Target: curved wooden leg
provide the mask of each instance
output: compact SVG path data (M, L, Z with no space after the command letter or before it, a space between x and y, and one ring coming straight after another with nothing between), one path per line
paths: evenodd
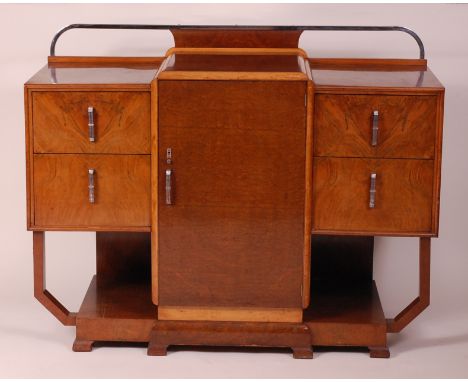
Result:
M294 347L293 349L292 347L293 354L293 358L298 359L312 359L313 357L313 351L312 347Z
M388 358L390 357L390 353L388 347L369 347L370 358Z
M430 302L430 238L420 238L419 253L419 296L413 301L394 318L392 319L387 319L387 333L398 333L420 314L423 310L429 306Z
M76 338L73 344L72 350L75 352L88 352L92 351L92 346L93 348L94 341L88 340L81 340L77 338Z
M33 232L33 251L34 273L34 295L36 299L60 321L63 325L70 326L76 326L76 313L69 312L51 293L46 290L45 279L45 232Z

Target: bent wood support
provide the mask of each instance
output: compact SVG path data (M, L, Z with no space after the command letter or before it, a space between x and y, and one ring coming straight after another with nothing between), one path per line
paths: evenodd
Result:
M430 238L420 238L419 249L419 296L414 300L393 319L387 319L387 333L398 333L412 321L425 309L429 306L430 302Z
M45 274L45 233L41 231L33 232L33 251L34 273L34 297L65 326L76 326L76 313L70 312L46 289Z

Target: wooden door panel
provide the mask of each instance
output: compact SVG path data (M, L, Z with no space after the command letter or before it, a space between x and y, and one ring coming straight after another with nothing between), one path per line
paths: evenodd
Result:
M150 175L150 155L80 155L34 154L34 185L35 227L41 227L74 228L83 230L96 228L112 230L118 228L150 228L150 206L151 198ZM95 203L90 203L88 199L88 169L95 169Z
M33 92L33 110L34 153L100 153L133 154L150 154L150 94L146 92L71 92L62 91L58 92ZM88 129L88 107L94 107L95 141L90 143Z
M325 232L392 234L428 234L432 232L433 178L434 164L432 160L373 159L329 158L323 158L315 157L314 162L313 195L313 216L312 221L313 231L318 233ZM374 209L369 207L370 195L370 173L376 173L376 184L375 205Z
M434 158L436 127L437 96L349 95L321 94L316 96L315 106L314 151L314 156L351 157L400 158L411 158L430 159ZM373 111L378 111L378 132L376 145L372 146L372 119Z
M159 88L159 265L159 303L163 306L186 306L296 308L302 305L301 290L303 273L305 169L305 83L293 82L250 82L247 86L244 82L224 81L161 81ZM165 205L165 169L172 169L173 205ZM166 164L166 149L172 150L172 164Z

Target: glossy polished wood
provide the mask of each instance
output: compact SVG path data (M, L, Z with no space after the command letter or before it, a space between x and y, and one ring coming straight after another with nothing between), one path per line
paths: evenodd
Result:
M36 229L41 227L80 230L112 230L121 228L137 230L150 227L150 157L146 155L100 155L34 154L34 190L35 202L34 225ZM88 169L95 169L95 203L91 204L88 200Z
M303 244L305 169L306 110L304 102L307 84L296 82L220 82L160 81L158 87L159 111L159 304L168 306L273 307L293 308L302 306ZM165 185L164 171L169 168L173 170L173 205L165 205ZM166 165L166 148L172 148L173 165Z
M314 161L313 206L313 232L320 233L368 233L372 235L408 235L417 236L422 234L433 235L432 212L433 199L434 163L430 160L422 160L338 158L315 157ZM375 208L369 208L369 200L370 178L371 173L376 173L376 197Z
M403 70L399 71L366 70L356 67L355 70L312 69L312 77L318 92L328 92L332 91L349 92L351 86L353 91L362 90L368 93L370 88L385 88L384 92L395 91L407 91L409 94L414 93L429 92L434 93L442 91L443 87L430 69L423 71L407 71Z
M32 101L34 110L33 119L34 153L63 153L150 154L150 93L142 92L71 92L33 92ZM88 129L88 107L94 107L94 122L95 140L90 143Z
M151 68L143 67L132 68L108 66L85 67L78 65L66 67L50 67L46 65L29 80L26 84L30 88L45 87L51 87L60 88L60 86L79 85L86 85L92 88L96 85L104 85L108 87L120 88L124 85L140 89L150 90L150 84L157 72L158 67Z
M390 158L408 158L433 159L435 154L437 119L437 96L396 96L374 95L344 95L318 94L315 100L314 156ZM374 110L378 112L378 132L376 145L372 146L372 118Z
M215 30L189 29L172 29L171 32L174 37L175 47L229 48L297 48L300 36L303 31L292 30L288 31L266 30L238 30L234 29Z

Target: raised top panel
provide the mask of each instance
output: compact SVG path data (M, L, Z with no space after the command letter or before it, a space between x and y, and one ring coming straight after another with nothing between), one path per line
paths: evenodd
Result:
M171 29L171 33L173 34L176 47L194 47L227 48L297 48L299 39L303 30L259 30L231 29L227 28L222 30L206 29Z

